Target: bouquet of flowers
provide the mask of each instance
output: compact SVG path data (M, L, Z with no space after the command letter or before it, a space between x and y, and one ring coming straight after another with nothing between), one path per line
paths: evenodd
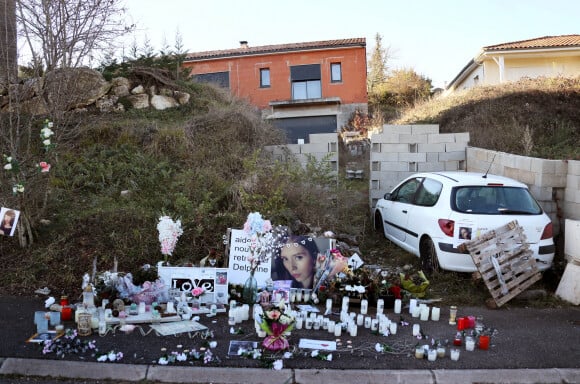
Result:
M179 236L183 234L183 231L181 227L181 220L174 221L168 216L161 216L158 223L157 227L159 234L159 239L161 246L161 252L165 258L165 262L167 262L167 257L172 254L177 242Z
M265 349L272 351L281 351L289 348L289 344L285 336L293 329L295 322L295 318L289 314L285 313L285 303L283 299L278 306L265 309L260 316L260 327L268 336L263 340L262 345Z
M264 220L259 212L254 212L249 214L243 228L244 232L252 237L251 238L250 249L251 255L249 259L250 263L250 272L252 276L259 265L268 261L271 256L273 248L272 227L270 220Z

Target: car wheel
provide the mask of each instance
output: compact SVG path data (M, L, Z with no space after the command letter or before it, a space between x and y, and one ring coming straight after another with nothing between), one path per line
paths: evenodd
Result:
M381 233L384 237L385 235L385 233L383 219L381 213L378 212L378 210L375 214L374 221L374 227L376 232Z
M429 274L440 271L440 267L436 252L435 245L430 238L426 237L421 241L420 246L420 256L422 269L424 273Z

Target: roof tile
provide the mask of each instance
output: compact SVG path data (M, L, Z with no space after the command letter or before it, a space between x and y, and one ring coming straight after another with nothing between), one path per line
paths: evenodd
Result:
M543 48L571 47L580 46L580 35L561 35L559 36L547 36L531 39L512 42L505 43L483 47L484 51L507 50L520 49Z
M253 55L260 54L277 53L304 50L310 50L347 47L354 46L366 46L366 38L349 38L346 39L319 41L283 44L259 46L255 47L242 47L234 49L209 51L191 53L187 53L185 61L193 61L205 59L220 58L224 57Z

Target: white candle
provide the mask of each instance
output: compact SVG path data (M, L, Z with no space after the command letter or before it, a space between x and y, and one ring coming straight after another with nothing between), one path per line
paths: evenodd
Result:
M357 327L358 326L362 326L364 323L364 315L362 314L358 314L356 320Z
M361 302L361 314L366 315L368 311L368 300L366 299L362 299Z
M328 323L328 332L332 334L335 332L335 321L331 320Z
M371 324L372 320L370 316L366 316L364 320L364 327L366 328L370 328L371 326Z
M415 309L417 305L417 300L415 299L410 299L409 314L413 315L415 313Z
M450 354L450 356L451 360L455 361L459 360L460 352L460 350L458 349L451 349Z
M169 301L168 303L167 301L166 312L169 313L174 313L175 311L174 305L173 301Z
M417 336L420 335L420 325L418 324L413 324L412 333L413 336Z
M435 349L430 349L428 353L428 361L436 361L437 357L437 350Z
M377 315L380 314L382 314L384 310L384 300L382 299L378 299L377 302Z
M304 321L302 317L297 317L296 320L296 328L298 329L302 329L303 327L303 321Z
M332 303L333 305L332 299L328 298L326 301L326 308L327 312L329 312L330 313L332 309Z
M401 313L402 306L402 302L401 299L396 299L394 305L394 313L398 314Z
M322 328L325 330L329 329L328 328L329 319L325 317L324 317L322 321Z
M258 337L263 338L267 337L266 336L266 331L265 331L261 329L257 331L257 333Z
M358 328L356 324L351 324L349 328L349 332L351 337L356 337L358 332Z
M380 334L384 334L385 332L389 330L390 324L389 322L384 320L380 320L379 323L378 331Z
M437 352L437 356L438 358L442 358L445 357L445 353L446 351L445 347L441 346L438 346L436 350Z
M293 288L290 290L289 299L291 303L292 303L296 301L296 290L297 289Z
M430 308L427 306L423 306L422 308L421 306L420 319L422 321L427 321L429 318L429 314Z
M314 320L310 317L308 317L305 321L305 328L308 330L312 329L313 321Z
M475 340L473 337L469 336L468 335L465 339L465 349L468 351L474 351L475 345Z
M311 291L310 289L307 289L303 290L303 298L304 302L308 302L310 301Z
M249 314L250 308L248 304L244 304L241 308L241 317L242 321L249 320Z
M296 291L295 298L296 302L301 302L302 300L303 294L302 296L302 291L301 289L297 289Z
M413 308L412 316L413 318L417 318L419 317L421 312L421 308L419 306L415 306L414 310Z
M348 312L349 302L349 297L347 296L343 296L342 301L342 311Z
M395 335L397 332L397 323L395 322L390 322L389 325L389 330L391 334Z
M439 321L440 317L440 308L438 307L433 307L431 311L431 320L435 321Z
M338 323L339 324L335 324L334 331L334 335L337 337L341 336L342 328L342 324Z
M378 331L378 319L372 319L371 324L371 331Z

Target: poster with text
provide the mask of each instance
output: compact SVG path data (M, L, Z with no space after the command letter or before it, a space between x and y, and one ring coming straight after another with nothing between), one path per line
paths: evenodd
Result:
M454 247L457 248L461 244L467 241L473 240L476 236L476 224L472 221L463 220L465 221L457 221L454 226L454 235L453 233Z
M15 232L19 217L21 211L3 207L0 210L0 235L13 236Z
M244 284L244 283L250 275L251 265L248 259L251 255L250 250L251 236L249 235L241 229L232 229L231 232L229 256L229 264L228 279L230 284ZM255 277L259 287L263 287L266 285L266 281L271 278L271 265L269 262L261 264L257 267L254 276Z

